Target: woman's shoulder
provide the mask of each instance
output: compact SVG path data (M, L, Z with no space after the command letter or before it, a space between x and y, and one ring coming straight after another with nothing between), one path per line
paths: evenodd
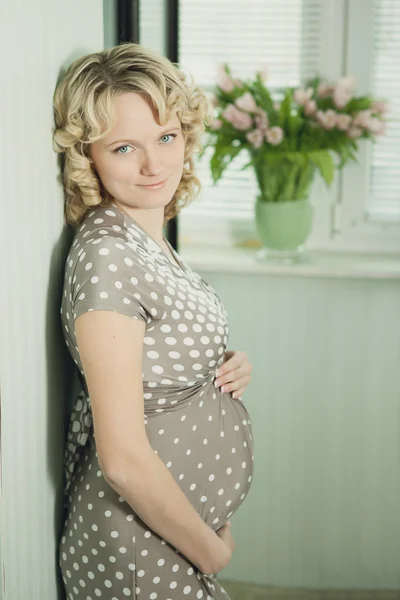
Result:
M132 259L141 260L145 253L144 239L141 232L129 226L122 214L111 207L100 207L95 208L87 213L75 232L67 259L71 265L86 258L93 260L103 256L115 257L118 261L123 260L122 253Z

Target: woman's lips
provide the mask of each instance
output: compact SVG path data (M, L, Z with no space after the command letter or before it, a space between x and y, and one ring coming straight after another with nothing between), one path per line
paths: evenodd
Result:
M150 185L144 185L140 187L144 187L145 189L154 190L159 189L163 187L167 180L167 178L159 183Z

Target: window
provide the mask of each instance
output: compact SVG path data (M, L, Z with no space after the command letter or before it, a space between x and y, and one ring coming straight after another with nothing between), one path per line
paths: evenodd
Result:
M400 7L397 0L349 0L346 20L347 52L345 59L346 69L356 77L360 91L365 92L370 91L374 96L388 100L390 107L388 118L395 121L388 123L386 136L378 139L375 144L363 144L359 156L359 165L348 165L342 176L339 210L337 240L340 245L351 249L381 252L398 252L400 248L400 175L398 166L400 159L400 125L398 121L400 114L400 84L396 73L400 55Z
M318 72L332 81L345 74L353 74L357 81L357 91L388 99L391 106L389 118L397 121L388 124L387 135L375 143L361 142L358 164L349 164L344 171L336 174L334 183L328 191L321 181L316 181L311 198L315 211L313 232L306 244L314 248L388 252L400 250L400 100L400 84L395 72L400 58L400 6L397 0L256 0L245 5L239 0L203 0L202 4L194 0L183 0L180 6L179 40L181 65L192 73L199 84L208 92L215 82L217 63L228 62L237 76L253 75L255 70L267 64L269 73L269 84L277 90L285 85L297 85L305 78ZM218 184L213 185L208 165L211 151L196 163L203 186L200 196L180 213L180 228L182 241L212 242L226 244L239 243L257 238L254 223L254 202L258 191L252 169L241 171L248 158L244 150L226 171Z
M317 177L311 197L315 212L313 231L307 242L309 248L386 252L400 252L400 83L396 70L400 62L400 0L253 0L245 4L242 0L181 0L179 7L179 61L182 68L188 70L205 91L211 91L217 76L217 64L227 62L238 77L252 76L257 69L267 66L269 84L278 91L280 87L299 84L305 78L318 73L333 81L346 74L355 75L358 93L371 93L376 97L389 100L390 108L387 135L374 144L361 142L357 164L351 163L340 173L336 172L334 182L329 190ZM193 203L182 211L179 216L181 241L236 244L257 239L254 221L254 203L258 190L252 168L242 171L241 167L249 160L244 150L232 163L218 183L213 185L208 165L211 151L197 162L198 175L202 183L202 191ZM141 17L142 43L162 51L163 30L161 0L145 0Z
M320 69L322 8L320 0L255 0L245 5L241 0L204 0L200 3L195 0L183 0L180 5L179 40L180 64L192 74L199 85L206 91L210 91L216 79L218 63L227 62L238 77L253 76L256 70L267 66L269 85L277 90L288 85L299 85L302 80L313 75ZM219 241L225 243L241 237L255 236L253 220L254 203L258 190L252 169L240 170L248 160L248 155L244 150L227 169L218 183L214 187L208 165L211 154L210 148L202 159L197 161L198 175L202 183L202 191L198 198L180 214L180 220L183 237L188 233L193 238L192 224L199 234L198 224L203 221L206 227L205 236L211 240L213 225Z
M374 50L372 72L372 90L375 96L390 99L390 111L388 117L397 121L388 123L387 134L376 143L373 149L369 184L370 192L367 204L367 211L371 219L392 220L400 221L400 82L398 75L398 70L400 63L400 4L395 0L377 0L374 7L373 40L373 46Z
M165 0L142 0L139 7L139 29L140 43L144 46L152 49L164 55L166 46L165 33L166 5Z

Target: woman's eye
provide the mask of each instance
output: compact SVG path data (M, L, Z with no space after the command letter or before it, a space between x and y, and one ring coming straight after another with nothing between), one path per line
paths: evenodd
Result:
M132 147L128 146L130 145L125 145L120 147L119 147L114 150L115 153L125 154L130 153L125 150Z
M112 152L120 154L127 154L131 151L127 149L132 149L132 146L128 145L124 145L117 148ZM168 138L173 138L177 137L177 134L165 134L159 139ZM171 143L173 141L167 139L167 143Z
M159 139L167 138L170 137L175 138L177 134L166 134L164 135Z

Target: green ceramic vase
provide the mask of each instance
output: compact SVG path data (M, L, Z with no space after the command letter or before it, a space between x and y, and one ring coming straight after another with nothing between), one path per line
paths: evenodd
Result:
M257 253L257 258L263 260L271 260L287 262L299 262L304 260L304 244L311 232L313 221L313 208L308 199L302 200L282 202L266 202L257 197L255 209L255 220L257 233L263 245L262 250Z

